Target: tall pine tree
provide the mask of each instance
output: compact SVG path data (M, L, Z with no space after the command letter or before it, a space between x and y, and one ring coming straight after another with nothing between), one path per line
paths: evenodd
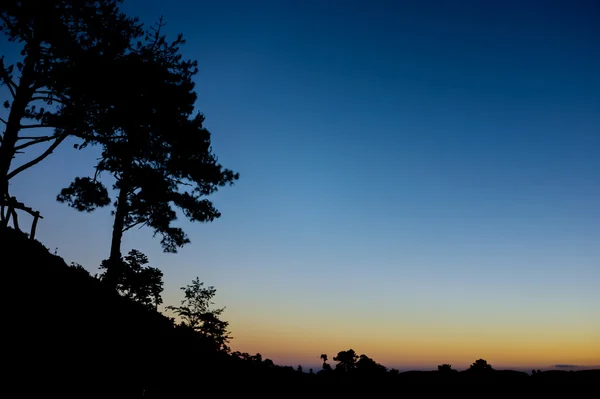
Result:
M162 20L146 34L146 38L119 63L110 65L116 68L112 84L120 87L114 93L124 94L107 98L105 106L99 117L105 127L88 143L102 145L102 157L95 167L95 176L78 178L58 195L57 199L81 211L89 211L110 203L108 191L98 177L103 173L110 173L115 181L114 219L110 253L107 265L106 281L111 284L117 281L121 262L121 244L123 233L136 226L147 226L162 237L161 244L165 252L173 252L190 241L182 228L172 225L177 218L176 209L180 209L189 221L210 222L221 215L206 197L226 185L232 185L239 176L231 170L223 168L212 151L210 132L203 126L204 116L194 112L195 93L193 78L197 71L196 62L183 59L179 47L184 41L180 34L174 42L168 42L161 32ZM111 278L111 267L114 273Z

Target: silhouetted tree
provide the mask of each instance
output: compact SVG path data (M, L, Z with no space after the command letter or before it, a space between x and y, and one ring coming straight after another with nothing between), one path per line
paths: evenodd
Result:
M133 249L121 260L117 273L117 289L122 295L142 304L156 308L162 303L161 294L163 290L162 271L153 267L146 266L149 262L147 256L137 250ZM106 277L107 261L103 261L100 267L105 272L100 275L101 280Z
M483 372L492 371L494 370L491 365L488 364L486 360L482 359L478 359L470 366L469 371L479 372Z
M203 283L197 278L192 281L192 284L185 287L181 287L185 294L185 298L181 301L181 307L169 306L166 308L173 311L182 318L182 323L214 341L218 350L229 352L227 344L231 338L227 330L229 323L225 321L220 320L219 316L221 315L225 308L213 309L210 306L214 304L211 299L216 295L216 290L213 286L205 287Z
M327 363L328 359L328 358L327 354L322 354L321 353L320 358L323 362L322 369L325 371L329 371L332 369L330 365Z
M255 355L249 357L249 360L254 363L259 364L261 364L263 361L262 356L260 353L256 353Z
M446 373L457 372L457 370L451 368L453 367L449 364L441 364L443 365L438 365L438 371L441 372Z
M250 360L251 356L250 354L246 352L235 351L231 353L231 355L245 361ZM169 308L168 306L167 308Z
M347 372L356 368L358 356L352 348L347 351L342 351L338 352L337 356L334 357L333 360L338 362L335 369L343 372Z
M163 25L161 19L156 27L148 31L144 42L125 56L115 72L115 85L126 88L126 94L108 99L106 110L102 115L103 133L92 137L87 143L102 145L103 151L94 176L76 179L69 187L62 190L57 199L80 211L89 211L108 204L106 187L98 180L100 173L107 172L116 180L113 187L118 195L114 203L114 219L108 267L120 259L123 233L136 226L147 226L162 237L161 244L165 252L173 252L190 241L180 227L172 226L177 216L174 208L179 208L189 221L208 222L220 217L220 213L206 197L226 185L232 185L239 175L221 166L212 152L210 132L203 126L204 116L198 113L192 117L196 95L192 78L197 73L196 62L183 60L178 46L185 42L180 34L173 43L168 43L160 31ZM114 280L107 276L107 282L114 284Z
M371 358L366 355L361 354L358 359L356 363L356 369L362 372L367 372L371 373L380 372L386 372L388 368L378 363Z
M118 6L122 0L3 0L0 9L0 30L10 42L19 43L21 60L12 65L5 65L4 56L0 57L0 85L7 88L9 99L3 104L8 111L7 120L0 119L5 128L0 143L0 203L5 203L9 198L9 181L19 173L37 164L48 156L69 136L88 137L96 127L91 122L98 109L95 100L101 97L103 93L92 90L90 82L104 78L97 66L109 64L125 52L131 40L142 33L138 22L120 12ZM27 148L40 145L48 145L41 154L11 170L12 160ZM35 128L34 133L27 135L21 132Z
M232 337L229 334L228 328L229 322L221 320L218 315L212 312L207 312L202 317L202 326L196 329L196 330L213 340L217 345L218 349L228 353L230 349L227 344Z

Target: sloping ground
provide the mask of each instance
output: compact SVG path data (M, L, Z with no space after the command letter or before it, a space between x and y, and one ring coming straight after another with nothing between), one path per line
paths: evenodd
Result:
M214 352L212 343L188 329L176 327L172 319L120 296L117 292L108 289L84 269L67 265L61 257L52 254L40 242L28 239L25 235L10 229L0 229L0 265L2 269L4 290L2 334L3 340L3 382L0 386L1 397L20 398L67 398L191 398L219 394L226 397L254 392L271 392L278 397L282 393L296 393L306 379L291 369L252 363L224 353Z
M63 259L50 253L41 243L27 239L24 235L10 229L0 231L1 261L5 291L3 333L5 348L3 359L10 371L7 380L17 389L18 397L35 397L41 392L45 395L70 394L84 398L92 394L107 397L137 397L144 391L163 391L167 389L172 393L182 389L176 383L193 371L196 380L204 372L219 369L223 358L204 349L202 339L175 327L172 321L163 315L124 298L106 287L83 269L67 266ZM185 360L190 357L194 358L193 363ZM190 371L189 363L194 364Z

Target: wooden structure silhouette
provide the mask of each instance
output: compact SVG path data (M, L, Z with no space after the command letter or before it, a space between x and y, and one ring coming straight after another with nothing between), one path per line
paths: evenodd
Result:
M12 216L13 227L17 230L21 231L19 226L18 219L17 210L23 211L29 214L33 217L33 220L29 238L33 240L35 236L38 220L43 218L38 211L33 210L31 207L27 207L24 203L17 201L16 197L10 197L7 199L0 199L0 222L2 227L4 228L8 227L9 222Z

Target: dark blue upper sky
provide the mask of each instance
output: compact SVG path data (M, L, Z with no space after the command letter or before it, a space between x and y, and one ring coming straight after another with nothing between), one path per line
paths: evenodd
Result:
M164 255L149 231L127 233L123 249L139 248L165 271L167 300L178 300L177 288L197 275L216 287L241 331L251 324L250 315L278 312L272 298L286 305L289 321L303 312L335 314L338 325L345 323L343 308L354 303L356 290L361 290L365 313L381 311L378 301L427 308L426 304L447 296L465 306L477 292L488 297L487 309L500 312L506 301L544 304L565 313L548 315L549 321L579 316L588 329L600 332L600 323L590 304L600 302L597 286L600 281L600 3L596 1L182 1L125 0L124 9L149 23L164 14L169 34L183 33L188 42L183 48L184 55L199 61L197 108L206 115L206 125L213 133L214 150L223 164L241 173L240 182L213 197L224 217L210 225L188 225L192 244L176 255ZM14 181L12 191L49 215L40 226L40 237L67 258L88 265L91 270L107 256L111 222L108 210L85 216L52 201L57 192L77 174L89 173L94 157L65 147L40 167ZM293 307L299 299L308 310Z

